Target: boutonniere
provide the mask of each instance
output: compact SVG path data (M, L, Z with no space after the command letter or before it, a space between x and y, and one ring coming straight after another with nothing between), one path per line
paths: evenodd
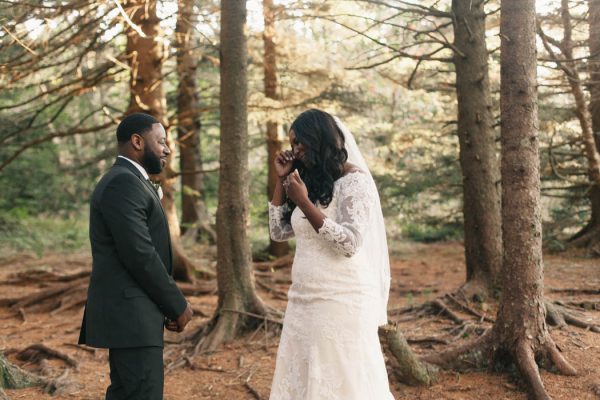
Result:
M148 180L149 182L157 193L160 199L162 200L163 196L163 192L161 187L160 182L155 182L149 179Z

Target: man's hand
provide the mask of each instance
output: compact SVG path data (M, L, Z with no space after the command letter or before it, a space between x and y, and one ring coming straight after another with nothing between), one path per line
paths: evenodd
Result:
M178 317L176 321L171 320L167 319L165 326L169 330L177 332L182 332L185 328L185 327L190 321L192 319L193 313L190 302L187 302L187 307L183 313Z
M178 327L177 322L168 318L166 318L165 322L165 326L167 330L175 332L178 332Z

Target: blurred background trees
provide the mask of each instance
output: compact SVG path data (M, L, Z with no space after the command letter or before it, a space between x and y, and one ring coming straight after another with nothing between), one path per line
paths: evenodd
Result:
M467 258L467 281L487 294L496 288L501 236L489 234L499 230L499 11L499 2L433 1L429 2L315 1L248 1L248 50L249 234L255 258L287 254L288 249L268 242L266 209L270 159L280 146L287 147L287 128L297 114L308 107L324 108L345 120L363 148L380 187L390 238L424 241L463 239ZM133 1L15 2L8 0L0 3L0 182L0 240L3 251L24 250L40 251L53 245L76 249L86 245L87 200L97 178L111 165L115 155L114 130L120 118L133 108L157 114L166 124L174 152L168 171L161 178L174 234L188 232L183 240L215 242L220 132L219 90L220 8L219 1ZM538 60L542 198L545 246L553 250L582 245L589 253L599 252L597 243L600 209L597 186L598 112L598 44L593 32L598 32L598 1L580 2L538 1ZM157 93L156 105L143 97ZM47 235L57 229L65 234Z

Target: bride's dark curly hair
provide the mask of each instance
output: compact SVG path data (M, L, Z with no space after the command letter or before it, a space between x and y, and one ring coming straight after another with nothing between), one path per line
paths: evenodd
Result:
M300 114L291 125L290 130L293 130L297 141L304 146L304 156L302 162L296 160L294 166L298 171L307 188L309 199L314 203L327 207L332 202L334 182L343 175L344 165L349 157L345 147L344 135L337 125L334 119L329 113L316 109L310 109ZM297 206L288 198L288 212L285 216L286 221L290 222L292 210Z

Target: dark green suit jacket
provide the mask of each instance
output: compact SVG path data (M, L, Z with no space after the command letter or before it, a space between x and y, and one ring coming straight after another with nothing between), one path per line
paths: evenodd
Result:
M172 278L172 256L168 225L157 192L132 163L118 157L116 163L100 180L91 196L89 230L93 262L87 301L80 334L79 343L102 348L124 348L154 346L163 346L164 317L175 319L186 310L187 302Z

